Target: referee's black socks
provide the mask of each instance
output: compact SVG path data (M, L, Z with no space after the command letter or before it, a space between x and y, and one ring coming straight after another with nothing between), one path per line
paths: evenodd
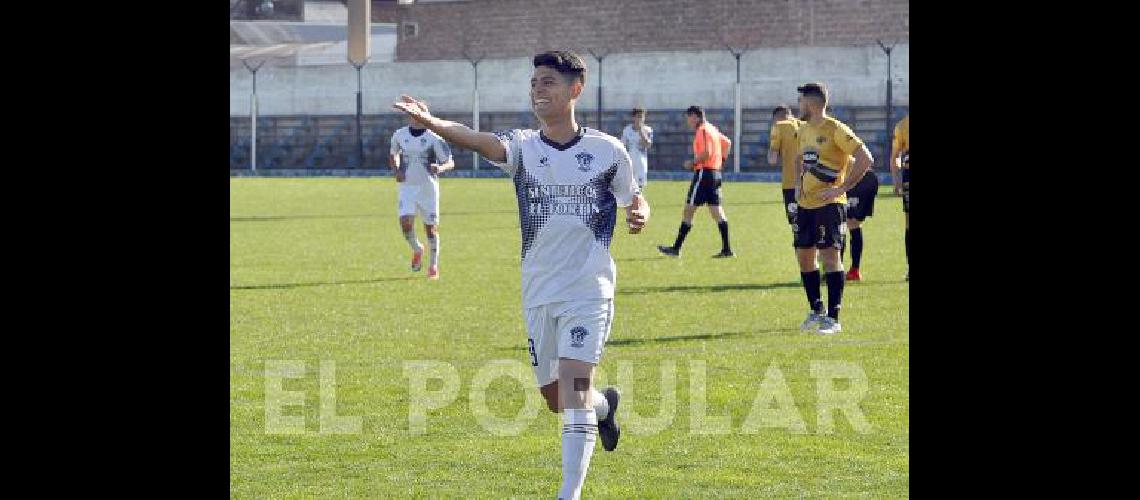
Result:
M682 221L680 226L676 240L673 246L674 250L680 250L683 243L693 224L683 221Z
M718 223L718 228L721 236L722 242L722 253L727 253L731 252L730 243L729 245L728 225L727 220L723 220Z

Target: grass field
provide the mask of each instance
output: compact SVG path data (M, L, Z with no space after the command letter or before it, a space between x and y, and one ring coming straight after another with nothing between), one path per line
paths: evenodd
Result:
M513 186L505 179L443 179L441 189L441 280L434 283L408 271L409 250L396 224L396 187L392 179L234 179L230 183L230 492L237 498L554 498L560 482L560 418L544 408L514 436L501 436L484 428L472 408L471 387L495 359L522 371L524 384L502 376L478 393L498 418L508 419L536 402L520 302L518 221ZM658 430L627 417L620 447L613 453L595 450L583 494L587 498L909 498L909 308L900 199L881 191L874 216L865 226L863 282L847 284L840 335L825 337L797 330L807 310L777 184L731 183L723 187L736 259L710 259L719 249L719 235L705 208L699 212L680 259L660 257L654 245L674 241L687 182L651 181L647 193L654 215L642 235L630 235L619 227L612 248L618 271L615 321L600 369L602 382L614 384L624 366L622 418L630 411L650 418L664 405L675 415ZM866 376L867 391L858 406L870 427L860 430L844 412L826 412L835 420L832 433L819 426L820 382L811 375L812 363L856 365ZM461 383L453 403L427 413L426 432L412 433L408 417L413 400L404 364L414 360L434 360L454 367ZM304 363L303 375L280 382L282 391L296 391L304 404L286 407L281 413L302 419L304 434L281 434L278 424L268 425L266 407L270 368L283 362ZM741 429L759 396L778 393L785 387L807 432L779 428ZM330 419L322 432L322 388L335 395L335 415L360 418L360 430L336 435ZM727 429L695 424L694 408L712 417L729 416ZM675 384L661 384L661 369L675 366ZM435 380L426 390L439 391L445 384ZM851 389L852 382L837 381L837 390Z

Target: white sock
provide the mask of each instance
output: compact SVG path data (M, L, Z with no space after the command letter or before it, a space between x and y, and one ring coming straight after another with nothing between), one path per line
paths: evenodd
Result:
M608 401L602 393L595 388L592 388L592 399L593 409L595 410L596 416L599 421L604 420L609 417L610 410Z
M562 470L563 482L558 496L559 500L579 500L597 437L597 420L595 411L591 409L564 409L563 414L562 449Z
M430 265L434 266L438 264L439 250L439 236L437 233L436 235L427 237L428 243L430 250Z
M414 230L404 232L405 238L413 250L413 251L418 252L422 251L423 248L417 238Z

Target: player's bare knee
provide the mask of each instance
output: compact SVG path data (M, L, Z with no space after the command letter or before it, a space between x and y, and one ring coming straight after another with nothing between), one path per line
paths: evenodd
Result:
M559 367L560 407L574 409L585 408L592 386L593 365L583 361L572 359L560 358Z
M809 248L802 249L797 249L796 252L797 259L800 267L801 272L811 272L817 269L816 264L816 253L815 249Z
M437 225L429 225L425 224L424 227L426 235L430 238L435 236L437 233Z
M849 229L857 229L861 226L861 222L857 219L854 219L850 218L848 219L847 220L847 225Z
M842 270L842 265L840 260L839 251L837 248L830 248L820 251L820 256L826 271L831 272Z

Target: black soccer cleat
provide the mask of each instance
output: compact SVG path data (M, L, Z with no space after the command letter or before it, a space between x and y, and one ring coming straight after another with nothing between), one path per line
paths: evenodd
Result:
M680 251L672 246L658 245L657 248L662 254L669 256L676 257L680 257Z
M598 435L605 451L614 451L620 438L620 429L616 421L616 415L621 396L619 391L614 387L608 387L602 393L609 405L609 414L606 419L598 421Z
M735 253L730 250L722 250L721 252L713 256L713 258L728 258L735 257Z

